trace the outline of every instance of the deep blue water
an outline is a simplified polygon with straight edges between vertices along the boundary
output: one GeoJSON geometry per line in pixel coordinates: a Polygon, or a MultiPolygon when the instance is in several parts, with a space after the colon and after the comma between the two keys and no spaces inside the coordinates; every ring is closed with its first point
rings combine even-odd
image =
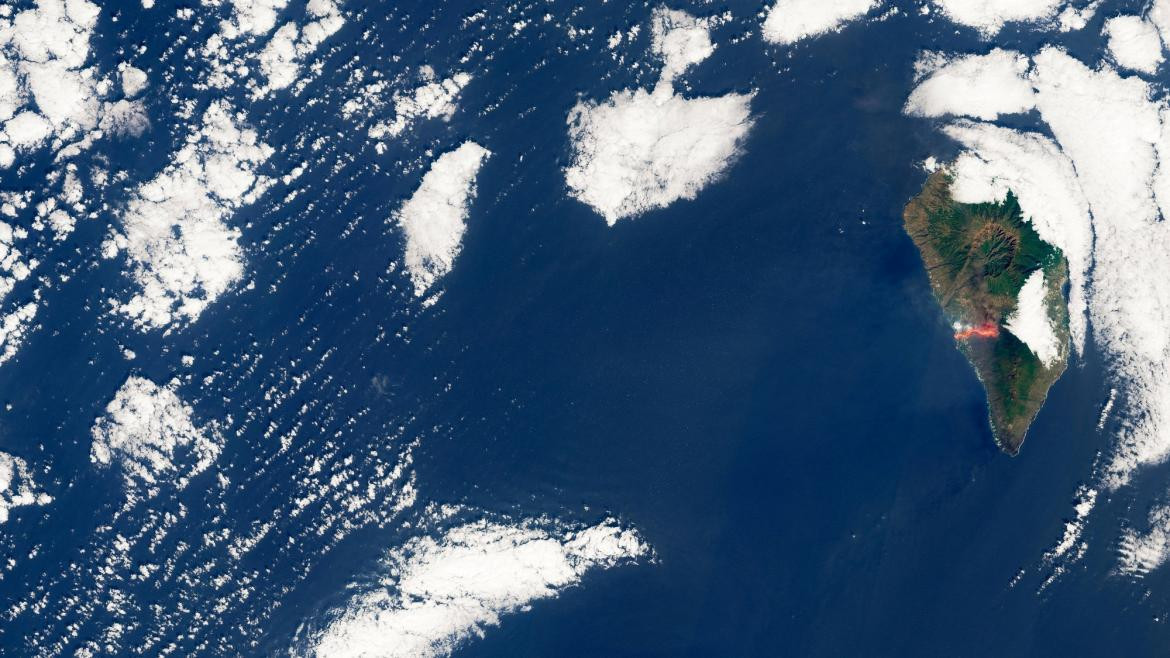
{"type": "MultiPolygon", "coordinates": [[[[736,165],[698,197],[611,227],[567,195],[560,172],[569,158],[564,118],[579,96],[594,98],[653,78],[576,47],[552,27],[534,26],[512,41],[459,32],[475,3],[350,3],[352,19],[329,43],[326,72],[295,102],[282,95],[252,107],[249,118],[278,152],[270,166],[276,174],[310,160],[299,198],[270,212],[263,201],[238,213],[255,288],[227,295],[183,332],[141,335],[102,313],[106,298],[128,288],[115,263],[92,259],[108,218],[80,225],[71,281],[56,289],[19,359],[1,368],[0,448],[51,468],[52,505],[15,512],[2,545],[20,564],[0,585],[0,608],[43,587],[50,615],[21,614],[0,624],[4,655],[24,655],[29,637],[56,637],[73,618],[57,602],[92,593],[87,543],[121,500],[120,482],[89,464],[89,427],[129,373],[161,381],[182,373],[180,354],[197,358],[180,390],[202,420],[222,422],[228,439],[215,469],[233,483],[219,494],[209,473],[162,509],[187,515],[163,551],[176,551],[218,523],[243,532],[296,495],[298,468],[319,453],[353,460],[360,480],[415,439],[419,500],[460,503],[491,513],[596,521],[611,514],[639,530],[655,549],[656,563],[589,573],[580,586],[510,617],[459,652],[466,656],[851,655],[1151,655],[1170,650],[1165,573],[1138,581],[1113,574],[1118,531],[1162,492],[1166,469],[1151,469],[1133,487],[1097,504],[1086,557],[1046,590],[1041,555],[1059,539],[1078,484],[1087,482],[1110,433],[1094,430],[1109,389],[1099,357],[1091,348],[1054,388],[1019,457],[1002,455],[991,441],[981,387],[951,339],[899,214],[925,177],[917,162],[954,153],[931,125],[900,114],[920,49],[978,50],[977,37],[924,21],[907,2],[904,15],[784,50],[727,38],[753,28],[758,3],[695,4],[697,14],[730,8],[739,20],[716,30],[717,54],[687,74],[692,94],[755,90],[756,124],[736,165]],[[402,240],[386,218],[418,184],[420,152],[450,148],[472,138],[494,152],[481,174],[462,253],[437,307],[419,312],[399,275],[386,272],[402,240]],[[396,72],[425,63],[452,72],[475,37],[494,43],[491,62],[476,61],[461,111],[449,123],[430,123],[380,157],[359,128],[336,123],[348,73],[358,65],[396,72]],[[332,348],[331,354],[288,402],[273,407],[263,397],[332,348]],[[272,423],[285,432],[300,422],[306,427],[288,454],[265,431],[272,423]],[[330,138],[321,154],[304,146],[319,134],[330,138]],[[404,329],[410,341],[377,339],[404,329]],[[58,578],[71,562],[82,575],[58,578]]],[[[214,627],[211,646],[170,634],[180,653],[284,654],[303,622],[346,600],[346,585],[376,579],[379,558],[407,534],[399,523],[358,522],[337,541],[311,536],[284,519],[274,535],[299,537],[297,547],[265,542],[231,573],[250,577],[257,594],[214,627]],[[269,606],[258,629],[248,621],[269,606]]],[[[142,179],[161,167],[187,128],[157,96],[152,132],[107,153],[142,179]]],[[[116,7],[123,36],[102,47],[147,44],[146,58],[162,56],[174,38],[150,29],[156,13],[116,7]]],[[[647,20],[651,4],[583,7],[573,20],[603,35],[647,20]]],[[[183,592],[141,588],[142,605],[210,607],[223,592],[199,582],[183,592]]],[[[1007,32],[1002,41],[1032,49],[1038,37],[1007,32]]],[[[80,622],[83,636],[109,620],[100,612],[80,622]]],[[[180,48],[158,70],[182,61],[180,48]]]]}

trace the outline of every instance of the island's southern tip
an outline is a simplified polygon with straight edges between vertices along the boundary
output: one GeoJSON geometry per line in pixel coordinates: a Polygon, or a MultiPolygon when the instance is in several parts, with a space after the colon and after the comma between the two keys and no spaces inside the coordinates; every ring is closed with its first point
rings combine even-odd
{"type": "Polygon", "coordinates": [[[952,174],[944,167],[930,175],[921,193],[906,205],[903,225],[919,250],[934,296],[954,331],[955,346],[968,358],[985,389],[991,430],[998,445],[1009,454],[1016,455],[1052,386],[1068,366],[1069,318],[1063,291],[1068,277],[1068,264],[1060,249],[1042,240],[1024,214],[1016,197],[1010,191],[1000,203],[961,203],[952,198],[952,174]]]}

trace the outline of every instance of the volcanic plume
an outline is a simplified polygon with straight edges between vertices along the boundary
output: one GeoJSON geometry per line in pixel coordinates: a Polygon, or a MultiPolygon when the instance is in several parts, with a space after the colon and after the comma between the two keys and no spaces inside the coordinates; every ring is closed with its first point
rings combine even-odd
{"type": "Polygon", "coordinates": [[[990,338],[996,338],[999,334],[999,328],[997,324],[993,322],[987,322],[980,325],[958,331],[954,334],[955,340],[965,340],[973,337],[990,338]]]}

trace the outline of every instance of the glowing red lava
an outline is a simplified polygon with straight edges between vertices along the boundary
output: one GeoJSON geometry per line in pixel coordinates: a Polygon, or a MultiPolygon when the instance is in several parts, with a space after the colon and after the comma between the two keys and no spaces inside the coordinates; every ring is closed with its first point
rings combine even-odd
{"type": "Polygon", "coordinates": [[[956,340],[965,340],[973,337],[990,338],[996,338],[999,334],[999,329],[997,324],[993,322],[988,322],[981,325],[956,332],[954,336],[956,340]]]}

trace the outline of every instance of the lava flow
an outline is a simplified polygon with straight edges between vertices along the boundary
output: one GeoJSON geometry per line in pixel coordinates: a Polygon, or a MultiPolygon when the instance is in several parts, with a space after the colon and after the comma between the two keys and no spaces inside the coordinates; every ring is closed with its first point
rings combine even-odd
{"type": "Polygon", "coordinates": [[[955,340],[965,340],[973,337],[990,338],[996,338],[999,334],[999,329],[997,324],[993,322],[988,322],[981,325],[958,331],[954,334],[955,340]]]}

